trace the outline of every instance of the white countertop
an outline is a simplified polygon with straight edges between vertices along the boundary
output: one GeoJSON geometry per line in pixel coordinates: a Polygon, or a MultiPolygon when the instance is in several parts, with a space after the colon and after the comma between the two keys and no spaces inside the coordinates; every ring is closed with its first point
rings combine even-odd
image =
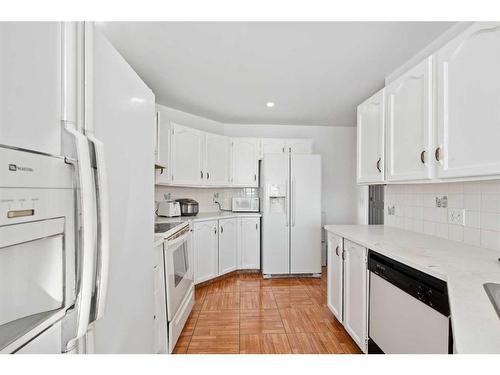
{"type": "Polygon", "coordinates": [[[436,237],[385,226],[351,225],[325,225],[325,230],[336,234],[389,257],[447,282],[455,347],[458,353],[500,353],[500,318],[497,314],[484,289],[483,284],[487,282],[493,282],[500,283],[500,252],[477,247],[436,237]]]}
{"type": "Polygon", "coordinates": [[[258,212],[241,212],[221,211],[217,211],[219,212],[199,213],[195,216],[166,217],[162,217],[156,216],[155,221],[156,223],[177,222],[181,221],[183,222],[188,221],[195,222],[200,221],[215,220],[234,217],[260,217],[262,213],[258,212]]]}

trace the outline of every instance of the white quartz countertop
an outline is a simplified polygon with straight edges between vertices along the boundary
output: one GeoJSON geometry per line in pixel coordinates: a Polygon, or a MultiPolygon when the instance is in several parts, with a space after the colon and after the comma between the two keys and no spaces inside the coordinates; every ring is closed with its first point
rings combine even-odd
{"type": "Polygon", "coordinates": [[[181,221],[183,222],[188,221],[195,222],[200,221],[215,220],[227,218],[238,217],[260,217],[262,213],[258,212],[240,212],[222,211],[218,211],[220,212],[199,213],[195,216],[166,217],[162,217],[156,216],[155,221],[156,223],[177,222],[181,221]]]}
{"type": "Polygon", "coordinates": [[[325,225],[324,229],[421,271],[446,281],[448,289],[455,348],[458,353],[500,353],[500,318],[497,314],[484,289],[483,284],[487,282],[500,283],[500,252],[477,247],[436,237],[385,226],[363,225],[325,225]]]}

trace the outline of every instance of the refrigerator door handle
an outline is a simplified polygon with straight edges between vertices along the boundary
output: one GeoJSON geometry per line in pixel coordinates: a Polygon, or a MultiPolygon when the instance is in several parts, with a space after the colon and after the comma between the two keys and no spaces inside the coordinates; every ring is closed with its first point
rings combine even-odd
{"type": "Polygon", "coordinates": [[[88,134],[87,137],[94,146],[95,155],[97,170],[96,176],[97,208],[97,221],[98,225],[97,240],[97,257],[96,288],[95,313],[94,320],[98,320],[103,316],[105,308],[107,295],[109,271],[110,238],[109,217],[109,203],[106,167],[103,143],[92,134],[88,134]]]}
{"type": "MultiPolygon", "coordinates": [[[[285,213],[285,226],[289,226],[290,219],[289,210],[290,209],[289,202],[289,195],[287,190],[284,207],[285,213]]],[[[287,177],[286,181],[286,185],[285,186],[289,187],[289,180],[287,177]]]]}
{"type": "Polygon", "coordinates": [[[291,206],[290,204],[291,210],[291,214],[292,226],[295,226],[295,220],[296,212],[294,205],[295,207],[295,177],[292,177],[291,190],[291,206]]]}
{"type": "Polygon", "coordinates": [[[73,340],[77,340],[86,334],[90,321],[90,315],[92,300],[95,253],[95,239],[96,235],[94,225],[94,201],[93,197],[95,196],[90,153],[88,139],[74,128],[67,126],[66,129],[74,138],[76,147],[79,181],[79,190],[82,243],[81,254],[80,260],[81,260],[79,287],[76,303],[77,309],[76,336],[73,340]]]}

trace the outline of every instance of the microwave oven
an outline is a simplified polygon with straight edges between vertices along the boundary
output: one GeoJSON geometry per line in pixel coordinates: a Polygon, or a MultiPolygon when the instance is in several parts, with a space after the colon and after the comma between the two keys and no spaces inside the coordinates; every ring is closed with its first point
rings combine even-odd
{"type": "Polygon", "coordinates": [[[233,197],[232,200],[232,211],[235,212],[259,212],[259,198],[257,197],[233,197]]]}

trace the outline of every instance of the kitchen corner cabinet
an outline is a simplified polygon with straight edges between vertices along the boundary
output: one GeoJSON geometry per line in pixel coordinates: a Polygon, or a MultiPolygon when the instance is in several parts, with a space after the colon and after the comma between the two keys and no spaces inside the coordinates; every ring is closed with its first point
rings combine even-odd
{"type": "Polygon", "coordinates": [[[344,327],[363,352],[367,353],[368,335],[368,291],[367,258],[367,249],[359,245],[348,240],[344,240],[344,292],[343,321],[344,327]]]}
{"type": "Polygon", "coordinates": [[[194,255],[194,278],[195,284],[206,281],[218,276],[219,262],[219,248],[218,225],[218,220],[211,220],[193,223],[193,239],[194,247],[193,251],[194,255]]]}
{"type": "Polygon", "coordinates": [[[500,22],[479,22],[474,24],[437,52],[438,141],[433,155],[439,163],[437,170],[438,177],[443,178],[469,177],[483,175],[500,175],[500,148],[498,144],[500,136],[500,22]]]}
{"type": "Polygon", "coordinates": [[[238,257],[239,269],[260,269],[260,217],[251,217],[245,218],[239,218],[239,255],[238,257]]]}
{"type": "Polygon", "coordinates": [[[218,223],[219,231],[219,247],[218,251],[219,255],[219,266],[218,264],[219,276],[235,270],[238,268],[238,217],[233,217],[235,218],[220,219],[218,223]]]}
{"type": "Polygon", "coordinates": [[[401,181],[422,180],[431,178],[434,164],[432,145],[433,117],[433,57],[431,56],[405,73],[386,87],[387,115],[386,119],[387,137],[386,159],[387,163],[386,177],[388,181],[401,181]]]}
{"type": "Polygon", "coordinates": [[[343,263],[343,238],[332,233],[327,233],[327,247],[328,251],[327,260],[327,305],[339,322],[343,322],[343,263]]]}
{"type": "Polygon", "coordinates": [[[383,89],[358,106],[357,113],[357,183],[379,183],[384,181],[384,132],[385,110],[385,90],[383,89]]]}
{"type": "Polygon", "coordinates": [[[230,143],[228,137],[216,134],[206,133],[205,138],[205,164],[203,169],[205,185],[214,186],[226,186],[229,184],[230,176],[230,143]]]}
{"type": "Polygon", "coordinates": [[[203,162],[203,157],[205,140],[205,136],[204,132],[174,123],[171,123],[172,148],[171,155],[171,180],[173,184],[180,185],[201,185],[204,183],[203,162]]]}
{"type": "Polygon", "coordinates": [[[257,139],[253,138],[233,138],[232,143],[232,179],[231,186],[252,187],[258,187],[258,167],[259,143],[257,139]]]}

